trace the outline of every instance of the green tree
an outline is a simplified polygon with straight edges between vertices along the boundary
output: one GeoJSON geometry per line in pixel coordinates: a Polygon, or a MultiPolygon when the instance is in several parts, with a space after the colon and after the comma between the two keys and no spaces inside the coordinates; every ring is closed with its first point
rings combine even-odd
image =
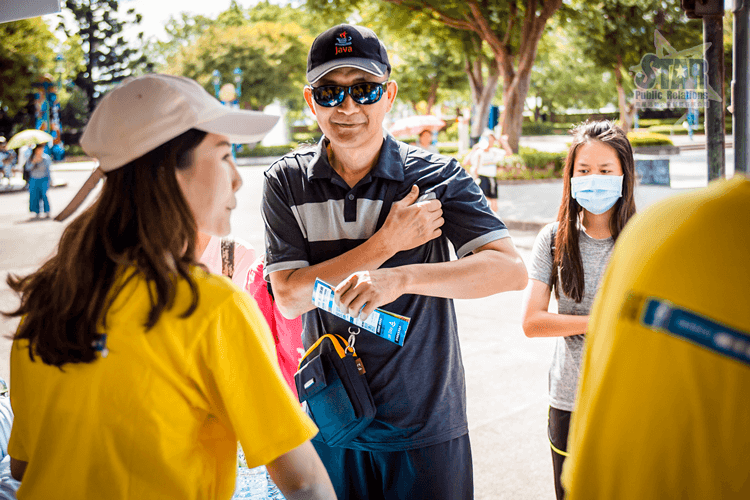
{"type": "Polygon", "coordinates": [[[678,2],[665,2],[661,0],[609,0],[592,7],[590,2],[578,1],[574,9],[565,10],[566,17],[571,21],[571,27],[578,33],[577,41],[586,56],[600,67],[612,71],[617,91],[621,125],[626,132],[632,125],[635,109],[629,97],[634,89],[633,76],[628,73],[628,69],[639,65],[642,56],[655,51],[655,35],[653,31],[658,30],[665,39],[678,50],[686,49],[702,44],[701,22],[688,21],[678,2]]]}
{"type": "Polygon", "coordinates": [[[389,48],[392,70],[399,85],[399,100],[407,102],[416,110],[418,106],[428,115],[441,97],[449,92],[468,92],[468,82],[464,64],[464,49],[461,37],[463,33],[454,30],[435,20],[429,15],[387,6],[378,9],[376,4],[366,5],[362,2],[359,13],[389,48]]]}
{"type": "Polygon", "coordinates": [[[74,82],[86,94],[90,113],[95,108],[98,97],[107,87],[117,83],[134,72],[134,68],[144,66],[148,69],[148,61],[139,48],[143,43],[143,33],[137,34],[137,41],[129,42],[125,39],[124,30],[130,24],[139,24],[142,16],[130,7],[123,16],[119,12],[120,2],[116,0],[64,0],[64,8],[72,13],[74,21],[69,27],[62,16],[59,26],[68,37],[77,34],[80,38],[83,50],[85,68],[76,75],[74,82]]]}
{"type": "Polygon", "coordinates": [[[24,112],[30,103],[32,83],[46,73],[54,73],[57,40],[44,21],[40,18],[32,18],[13,22],[0,23],[0,125],[6,133],[10,133],[10,128],[17,114],[24,112]]]}
{"type": "Polygon", "coordinates": [[[539,45],[539,51],[533,67],[529,95],[541,102],[534,109],[536,119],[542,111],[554,114],[569,108],[580,108],[584,109],[599,108],[611,103],[617,104],[616,91],[611,71],[597,66],[593,61],[585,57],[579,46],[566,30],[556,23],[545,34],[539,45]]]}
{"type": "MultiPolygon", "coordinates": [[[[547,22],[562,4],[562,0],[382,0],[415,13],[426,13],[450,28],[466,32],[469,36],[461,39],[464,46],[465,68],[468,75],[473,100],[478,116],[472,123],[472,137],[478,137],[488,118],[489,108],[501,78],[504,108],[501,118],[503,129],[509,136],[509,142],[514,151],[518,150],[525,100],[529,89],[531,73],[538,46],[547,22]],[[491,57],[486,58],[485,46],[491,57]]],[[[335,0],[307,0],[308,4],[317,8],[340,9],[356,3],[351,1],[335,0]]]]}
{"type": "Polygon", "coordinates": [[[288,107],[299,109],[303,103],[301,89],[304,85],[304,74],[307,48],[313,41],[299,25],[268,22],[233,26],[222,26],[214,23],[189,45],[183,46],[165,68],[168,73],[186,76],[195,79],[213,94],[212,73],[216,68],[224,77],[224,83],[231,77],[234,68],[243,69],[243,79],[241,89],[241,104],[252,109],[260,109],[280,98],[288,107]]]}
{"type": "Polygon", "coordinates": [[[156,69],[163,70],[171,60],[203,34],[209,27],[213,25],[214,20],[202,15],[194,15],[184,12],[175,16],[171,16],[164,26],[166,36],[166,40],[155,39],[146,42],[145,50],[148,59],[154,63],[156,69]]]}

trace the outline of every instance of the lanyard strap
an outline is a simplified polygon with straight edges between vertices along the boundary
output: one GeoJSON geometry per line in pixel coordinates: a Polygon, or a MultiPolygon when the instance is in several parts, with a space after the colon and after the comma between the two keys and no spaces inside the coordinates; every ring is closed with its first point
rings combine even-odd
{"type": "Polygon", "coordinates": [[[653,330],[663,332],[688,341],[723,356],[731,358],[750,367],[750,332],[743,331],[729,327],[699,314],[673,304],[668,301],[655,298],[647,298],[641,310],[641,324],[653,330]]]}
{"type": "Polygon", "coordinates": [[[317,348],[324,339],[328,338],[333,345],[340,358],[344,358],[346,354],[345,348],[347,347],[346,341],[339,335],[329,334],[325,334],[318,339],[303,355],[298,365],[298,369],[302,367],[303,363],[307,360],[308,356],[317,348]]]}

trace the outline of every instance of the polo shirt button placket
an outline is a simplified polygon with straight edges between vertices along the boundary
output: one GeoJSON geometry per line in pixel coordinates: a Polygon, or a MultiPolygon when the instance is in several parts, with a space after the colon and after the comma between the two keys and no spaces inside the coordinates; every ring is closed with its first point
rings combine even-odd
{"type": "Polygon", "coordinates": [[[353,192],[349,192],[346,196],[344,211],[344,218],[346,222],[355,222],[357,218],[357,202],[355,194],[353,192]]]}

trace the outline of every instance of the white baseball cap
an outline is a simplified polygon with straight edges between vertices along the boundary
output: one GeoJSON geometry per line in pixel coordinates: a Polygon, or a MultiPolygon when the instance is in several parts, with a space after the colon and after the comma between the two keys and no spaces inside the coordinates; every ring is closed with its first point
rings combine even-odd
{"type": "Polygon", "coordinates": [[[193,128],[207,132],[228,136],[231,143],[241,144],[257,142],[265,136],[277,122],[279,117],[255,111],[234,109],[223,105],[194,80],[182,77],[162,74],[149,74],[136,78],[130,77],[104,96],[94,111],[80,140],[80,145],[87,154],[97,159],[103,172],[112,171],[136,159],[172,139],[193,128]]]}
{"type": "Polygon", "coordinates": [[[98,160],[99,166],[72,201],[54,220],[62,221],[74,212],[103,176],[103,172],[110,172],[125,165],[191,129],[228,136],[230,142],[236,144],[253,143],[262,139],[278,121],[280,117],[255,111],[236,109],[223,105],[194,80],[183,77],[161,74],[148,74],[143,76],[127,78],[102,98],[93,113],[80,140],[81,147],[90,156],[98,160]]]}

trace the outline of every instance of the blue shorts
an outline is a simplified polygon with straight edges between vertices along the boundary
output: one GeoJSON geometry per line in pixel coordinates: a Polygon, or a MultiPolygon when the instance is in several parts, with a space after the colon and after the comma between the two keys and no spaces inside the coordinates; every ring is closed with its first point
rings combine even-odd
{"type": "Polygon", "coordinates": [[[455,439],[428,447],[399,451],[364,451],[330,447],[317,440],[311,440],[331,478],[338,500],[362,499],[373,500],[473,500],[473,468],[469,435],[465,434],[455,439]]]}

